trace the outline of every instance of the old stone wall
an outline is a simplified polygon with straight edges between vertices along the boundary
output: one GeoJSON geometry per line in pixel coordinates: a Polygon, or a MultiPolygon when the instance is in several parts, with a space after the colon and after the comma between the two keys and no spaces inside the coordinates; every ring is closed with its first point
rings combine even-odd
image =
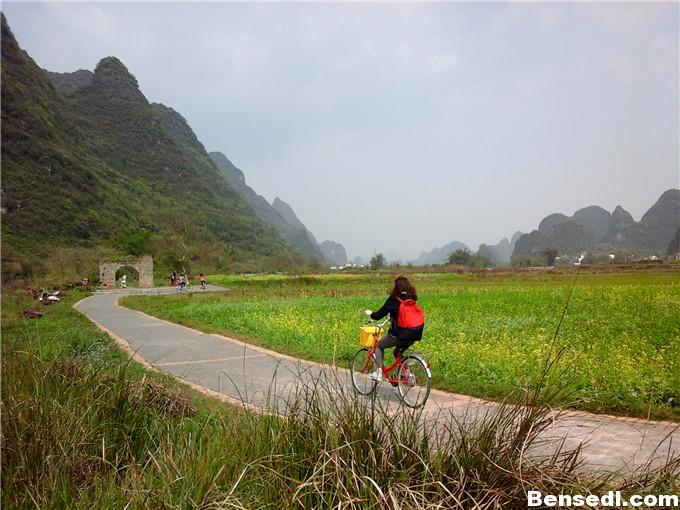
{"type": "Polygon", "coordinates": [[[112,261],[104,261],[100,262],[99,267],[100,285],[105,288],[115,288],[116,284],[115,279],[116,272],[123,267],[131,267],[138,271],[139,277],[139,286],[142,288],[148,288],[153,287],[153,258],[150,256],[144,256],[140,258],[135,258],[112,261]]]}

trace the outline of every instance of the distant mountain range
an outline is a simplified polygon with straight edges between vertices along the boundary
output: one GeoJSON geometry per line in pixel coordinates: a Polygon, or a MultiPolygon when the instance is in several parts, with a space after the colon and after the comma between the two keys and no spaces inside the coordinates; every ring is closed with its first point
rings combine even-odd
{"type": "MultiPolygon", "coordinates": [[[[523,233],[518,231],[512,236],[511,240],[504,238],[495,245],[491,245],[483,244],[479,246],[477,253],[486,257],[492,262],[497,265],[509,264],[517,240],[523,233]]],[[[424,252],[413,261],[413,265],[420,265],[443,264],[448,261],[448,256],[456,250],[463,249],[471,251],[469,247],[463,243],[458,241],[454,241],[441,247],[438,247],[428,252],[424,252]]]]}
{"type": "Polygon", "coordinates": [[[599,206],[591,206],[580,209],[570,216],[559,213],[550,214],[540,222],[537,230],[522,236],[517,241],[513,255],[514,260],[521,258],[539,258],[546,249],[552,248],[562,255],[577,255],[584,252],[597,253],[609,253],[624,252],[639,256],[656,255],[665,255],[669,250],[673,241],[680,228],[680,189],[670,189],[662,194],[655,204],[644,214],[639,222],[635,221],[631,214],[619,205],[611,213],[599,206]]]}
{"type": "Polygon", "coordinates": [[[459,249],[469,249],[465,244],[458,241],[454,241],[441,247],[437,247],[428,252],[421,253],[412,263],[417,266],[435,264],[443,264],[447,262],[449,254],[459,249]]]}
{"type": "MultiPolygon", "coordinates": [[[[599,254],[627,254],[634,256],[664,255],[678,252],[680,243],[680,189],[670,189],[663,193],[657,201],[642,217],[638,223],[631,214],[619,205],[611,213],[600,206],[590,206],[577,210],[571,217],[561,213],[550,214],[540,221],[538,229],[526,234],[517,231],[509,241],[506,237],[494,245],[481,244],[476,253],[486,257],[497,266],[527,260],[542,263],[546,249],[555,249],[559,255],[576,256],[584,253],[599,254]]],[[[450,254],[459,249],[469,249],[463,242],[455,241],[423,253],[413,261],[413,265],[445,264],[450,254]]]]}
{"type": "MultiPolygon", "coordinates": [[[[317,242],[289,205],[278,197],[270,204],[247,185],[244,173],[219,152],[208,153],[184,118],[170,107],[149,102],[124,64],[114,57],[103,58],[93,71],[79,70],[68,74],[43,71],[17,43],[2,14],[2,207],[3,275],[42,257],[50,246],[92,247],[141,232],[150,234],[144,246],[168,261],[182,257],[223,266],[283,254],[287,256],[296,254],[337,266],[348,262],[345,247],[332,241],[317,242]],[[190,254],[182,245],[194,246],[190,254]]],[[[511,258],[537,258],[550,247],[565,255],[576,255],[585,251],[609,253],[623,251],[638,255],[661,254],[676,250],[680,240],[680,190],[668,189],[638,222],[619,205],[611,213],[599,206],[584,207],[570,216],[556,212],[543,219],[531,234],[516,234],[493,245],[481,244],[477,252],[498,264],[508,263],[511,258]]],[[[468,248],[465,244],[455,241],[419,255],[414,265],[442,264],[454,250],[468,248]]],[[[354,257],[355,262],[366,263],[369,258],[354,257]]]]}
{"type": "Polygon", "coordinates": [[[282,202],[270,205],[245,185],[243,174],[218,152],[209,156],[184,118],[169,106],[148,103],[135,78],[116,57],[104,57],[93,72],[54,73],[42,70],[17,43],[2,14],[2,204],[3,268],[19,266],[21,260],[41,255],[48,246],[96,247],[124,234],[148,233],[146,248],[169,261],[174,258],[209,260],[220,265],[294,252],[320,261],[325,258],[315,239],[282,202]],[[286,211],[290,224],[279,211],[286,211]],[[194,246],[190,254],[185,246],[194,246]]]}
{"type": "Polygon", "coordinates": [[[504,238],[495,245],[491,245],[481,244],[478,249],[478,254],[486,257],[493,263],[497,265],[505,265],[510,263],[512,254],[515,248],[516,242],[523,234],[521,231],[517,231],[510,239],[504,238]]]}
{"type": "Polygon", "coordinates": [[[318,245],[323,253],[326,260],[335,266],[342,266],[348,263],[348,257],[345,249],[343,245],[332,241],[324,241],[318,245]]]}

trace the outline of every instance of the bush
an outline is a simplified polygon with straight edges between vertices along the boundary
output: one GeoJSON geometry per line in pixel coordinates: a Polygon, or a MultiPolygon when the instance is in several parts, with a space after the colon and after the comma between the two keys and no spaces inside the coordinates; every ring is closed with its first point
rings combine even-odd
{"type": "Polygon", "coordinates": [[[468,248],[458,249],[448,255],[448,263],[450,264],[466,266],[471,266],[472,256],[468,248]]]}
{"type": "Polygon", "coordinates": [[[383,254],[382,253],[378,253],[370,259],[369,265],[370,269],[375,270],[383,269],[386,265],[386,260],[383,254]]]}

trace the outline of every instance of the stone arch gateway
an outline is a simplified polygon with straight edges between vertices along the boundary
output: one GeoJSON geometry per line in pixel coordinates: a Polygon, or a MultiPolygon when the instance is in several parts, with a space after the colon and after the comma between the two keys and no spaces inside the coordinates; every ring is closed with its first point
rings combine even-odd
{"type": "Polygon", "coordinates": [[[105,288],[115,288],[115,275],[119,268],[126,267],[132,267],[139,273],[139,288],[148,288],[153,287],[153,258],[149,255],[138,258],[131,258],[112,261],[101,261],[99,264],[99,277],[101,286],[105,288]]]}

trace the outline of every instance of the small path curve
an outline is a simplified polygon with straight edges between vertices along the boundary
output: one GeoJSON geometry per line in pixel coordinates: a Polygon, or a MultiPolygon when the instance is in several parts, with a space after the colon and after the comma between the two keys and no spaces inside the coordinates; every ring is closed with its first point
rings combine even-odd
{"type": "MultiPolygon", "coordinates": [[[[290,395],[298,389],[302,381],[312,381],[321,378],[338,381],[341,388],[349,388],[348,370],[293,358],[222,335],[204,333],[117,305],[119,298],[131,294],[175,294],[178,289],[170,287],[98,292],[73,306],[110,335],[138,361],[150,368],[172,375],[195,388],[231,403],[241,405],[260,412],[282,412],[290,395]]],[[[584,468],[591,471],[631,472],[649,462],[658,463],[680,452],[680,424],[578,412],[562,413],[547,433],[547,439],[564,439],[567,448],[581,445],[584,468]]],[[[423,418],[435,420],[444,415],[468,420],[498,405],[472,397],[433,390],[423,413],[423,418]]],[[[378,388],[379,396],[394,413],[398,408],[398,399],[393,389],[386,383],[378,388]]],[[[192,292],[225,291],[220,287],[209,285],[207,289],[193,288],[192,292]]]]}

